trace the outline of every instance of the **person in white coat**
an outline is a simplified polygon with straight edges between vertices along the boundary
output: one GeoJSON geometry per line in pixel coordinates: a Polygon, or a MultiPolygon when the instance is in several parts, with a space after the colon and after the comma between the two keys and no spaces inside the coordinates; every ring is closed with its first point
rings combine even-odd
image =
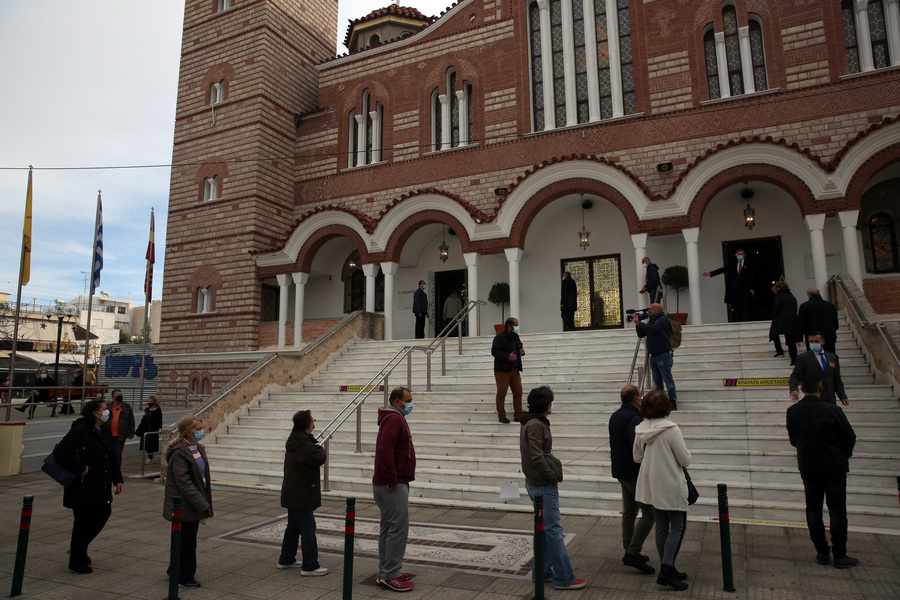
{"type": "Polygon", "coordinates": [[[643,396],[641,414],[644,419],[636,428],[633,450],[634,461],[641,464],[636,487],[635,500],[641,503],[653,506],[655,525],[655,537],[661,565],[657,583],[680,591],[687,589],[687,575],[675,569],[675,561],[684,536],[688,503],[688,490],[684,470],[691,462],[691,454],[685,445],[682,433],[676,423],[668,419],[672,406],[667,394],[660,390],[654,390],[643,396]]]}

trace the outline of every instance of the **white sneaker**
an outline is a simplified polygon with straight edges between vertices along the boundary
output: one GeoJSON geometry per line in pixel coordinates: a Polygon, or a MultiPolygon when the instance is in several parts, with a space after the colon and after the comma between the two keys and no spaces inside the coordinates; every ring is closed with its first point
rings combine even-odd
{"type": "Polygon", "coordinates": [[[290,564],[284,565],[280,563],[276,563],[277,568],[279,569],[298,568],[302,566],[302,564],[299,560],[295,560],[294,562],[290,564]]]}
{"type": "Polygon", "coordinates": [[[301,570],[301,576],[308,577],[323,576],[328,574],[329,570],[325,567],[321,567],[313,571],[309,571],[301,570]]]}

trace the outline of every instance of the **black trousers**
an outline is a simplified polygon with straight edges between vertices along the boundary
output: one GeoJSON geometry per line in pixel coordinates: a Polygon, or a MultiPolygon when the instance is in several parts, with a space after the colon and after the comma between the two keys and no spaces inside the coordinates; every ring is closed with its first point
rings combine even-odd
{"type": "Polygon", "coordinates": [[[93,540],[103,529],[111,514],[111,504],[104,505],[73,509],[74,519],[70,547],[71,553],[69,563],[74,566],[84,566],[88,564],[87,548],[93,540]]]}
{"type": "MultiPolygon", "coordinates": [[[[784,335],[786,344],[788,347],[789,356],[792,361],[796,360],[798,355],[797,346],[797,340],[794,335],[785,333],[784,335]]],[[[780,335],[774,337],[773,343],[776,353],[783,354],[783,348],[780,339],[780,335]]]]}
{"type": "Polygon", "coordinates": [[[805,491],[807,523],[811,540],[819,554],[828,554],[829,548],[826,538],[823,516],[823,498],[827,504],[830,520],[831,541],[832,545],[831,551],[836,558],[846,557],[846,550],[848,522],[846,508],[846,473],[834,474],[801,473],[805,491]]]}
{"type": "Polygon", "coordinates": [[[575,311],[573,310],[561,310],[561,315],[563,323],[563,331],[575,331],[575,326],[574,319],[575,311]]]}
{"type": "Polygon", "coordinates": [[[179,579],[179,583],[187,583],[195,579],[197,565],[196,560],[197,537],[199,526],[199,521],[183,521],[181,524],[181,533],[179,579]]]}
{"type": "Polygon", "coordinates": [[[425,320],[426,318],[424,314],[418,315],[418,313],[415,317],[415,339],[423,339],[425,336],[425,320]]]}

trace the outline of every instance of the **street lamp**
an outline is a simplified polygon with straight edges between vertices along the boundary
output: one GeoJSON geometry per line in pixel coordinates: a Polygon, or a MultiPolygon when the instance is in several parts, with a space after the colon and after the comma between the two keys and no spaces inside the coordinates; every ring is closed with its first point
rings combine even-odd
{"type": "MultiPolygon", "coordinates": [[[[77,308],[69,304],[56,304],[55,307],[46,307],[43,312],[42,321],[45,318],[49,321],[55,316],[57,318],[58,330],[56,348],[54,378],[54,382],[58,383],[59,362],[61,338],[61,334],[64,322],[70,318],[74,318],[77,312],[77,308]]],[[[42,322],[41,326],[45,328],[45,324],[42,322]]]]}

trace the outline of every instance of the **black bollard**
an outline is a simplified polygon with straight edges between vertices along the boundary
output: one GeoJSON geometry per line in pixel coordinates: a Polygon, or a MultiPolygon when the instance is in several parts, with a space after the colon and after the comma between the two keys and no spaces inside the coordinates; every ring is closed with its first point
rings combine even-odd
{"type": "Polygon", "coordinates": [[[348,498],[346,502],[345,538],[344,561],[343,588],[343,600],[351,600],[352,596],[352,585],[355,529],[355,498],[348,498]]]}
{"type": "Polygon", "coordinates": [[[169,574],[169,593],[168,600],[178,600],[178,587],[180,575],[180,555],[181,533],[182,501],[180,496],[174,496],[171,526],[170,561],[168,572],[169,574]]]}
{"type": "Polygon", "coordinates": [[[719,483],[717,487],[718,491],[719,518],[723,579],[723,589],[728,592],[734,592],[731,545],[730,536],[730,526],[727,493],[727,485],[719,483]]]}
{"type": "Polygon", "coordinates": [[[537,493],[534,498],[534,522],[535,526],[534,535],[534,570],[533,574],[535,590],[534,597],[535,600],[544,600],[544,543],[545,539],[543,517],[543,496],[537,493]]]}
{"type": "Polygon", "coordinates": [[[32,513],[33,495],[25,495],[23,501],[23,505],[21,513],[19,533],[10,594],[10,597],[21,595],[24,576],[24,572],[30,531],[30,525],[32,513]]]}

